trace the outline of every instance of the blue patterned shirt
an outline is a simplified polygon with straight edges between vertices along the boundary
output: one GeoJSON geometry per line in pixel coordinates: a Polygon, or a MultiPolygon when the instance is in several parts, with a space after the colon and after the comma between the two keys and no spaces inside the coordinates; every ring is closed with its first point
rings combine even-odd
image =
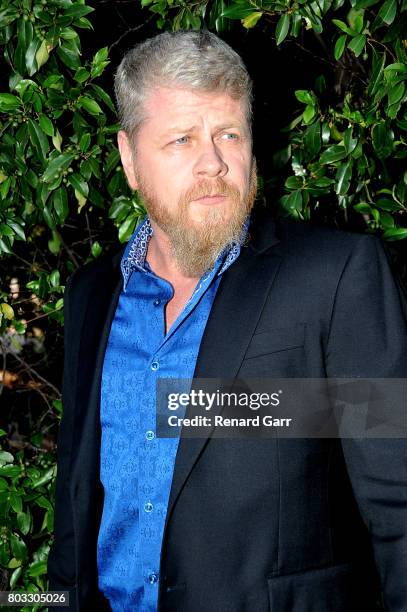
{"type": "MultiPolygon", "coordinates": [[[[213,268],[202,276],[193,293],[169,331],[165,334],[165,306],[173,294],[173,285],[153,273],[146,260],[148,243],[153,231],[147,217],[136,229],[124,252],[121,267],[124,282],[111,328],[104,361],[101,391],[101,481],[104,487],[104,505],[98,540],[97,555],[99,587],[109,601],[113,612],[128,611],[156,612],[157,608],[161,543],[179,438],[157,438],[155,434],[155,398],[157,377],[189,379],[193,377],[200,343],[222,274],[239,256],[240,244],[234,243],[220,254],[213,268]]],[[[248,219],[242,229],[241,244],[247,233],[248,219]]]]}

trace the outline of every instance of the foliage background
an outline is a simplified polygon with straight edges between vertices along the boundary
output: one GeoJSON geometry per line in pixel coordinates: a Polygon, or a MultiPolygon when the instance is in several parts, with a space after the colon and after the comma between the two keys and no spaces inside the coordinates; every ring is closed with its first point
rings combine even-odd
{"type": "Polygon", "coordinates": [[[407,0],[229,0],[101,0],[93,2],[62,0],[2,0],[0,4],[1,87],[0,100],[0,335],[0,441],[0,547],[1,589],[46,591],[46,560],[52,536],[57,426],[62,412],[60,393],[64,286],[67,276],[78,267],[127,241],[143,211],[136,195],[129,192],[114,141],[118,126],[111,95],[114,68],[129,47],[162,29],[207,28],[218,33],[242,55],[255,82],[254,140],[260,175],[260,197],[280,214],[354,231],[375,232],[382,236],[402,280],[406,281],[407,193],[406,154],[407,0]]]}

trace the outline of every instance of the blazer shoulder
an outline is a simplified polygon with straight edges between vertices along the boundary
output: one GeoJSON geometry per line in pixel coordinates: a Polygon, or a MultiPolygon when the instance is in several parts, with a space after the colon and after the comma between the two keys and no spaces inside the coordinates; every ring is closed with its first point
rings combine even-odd
{"type": "Polygon", "coordinates": [[[306,255],[310,256],[314,253],[330,260],[349,256],[352,253],[358,251],[365,252],[374,251],[381,248],[381,241],[377,236],[365,234],[357,232],[351,232],[329,227],[321,226],[306,222],[300,222],[283,218],[277,221],[278,233],[286,248],[290,251],[294,251],[302,255],[306,255]]]}
{"type": "Polygon", "coordinates": [[[93,281],[99,277],[105,279],[112,275],[116,275],[120,273],[120,264],[125,246],[103,255],[94,261],[88,262],[77,269],[67,278],[66,285],[66,291],[76,290],[78,288],[88,287],[93,281]]]}

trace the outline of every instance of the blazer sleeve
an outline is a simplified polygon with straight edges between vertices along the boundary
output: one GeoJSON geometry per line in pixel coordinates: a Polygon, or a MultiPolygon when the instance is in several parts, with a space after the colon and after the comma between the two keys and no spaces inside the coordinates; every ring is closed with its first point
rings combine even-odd
{"type": "Polygon", "coordinates": [[[69,487],[70,477],[70,464],[73,430],[73,417],[72,400],[70,396],[70,390],[74,389],[73,368],[74,360],[72,360],[70,339],[72,335],[71,326],[75,324],[71,316],[71,286],[75,274],[68,279],[64,295],[64,365],[62,389],[63,414],[60,424],[57,447],[57,472],[55,506],[54,539],[48,558],[48,574],[50,590],[68,590],[75,586],[76,579],[75,558],[74,521],[69,487]]]}
{"type": "MultiPolygon", "coordinates": [[[[407,378],[407,305],[405,296],[392,275],[385,252],[379,240],[372,237],[362,236],[349,256],[338,284],[332,313],[329,337],[326,349],[326,368],[328,377],[397,378],[407,378]]],[[[343,438],[341,442],[348,471],[360,512],[370,533],[377,567],[380,575],[383,596],[386,612],[401,612],[407,610],[407,439],[343,438]]]]}

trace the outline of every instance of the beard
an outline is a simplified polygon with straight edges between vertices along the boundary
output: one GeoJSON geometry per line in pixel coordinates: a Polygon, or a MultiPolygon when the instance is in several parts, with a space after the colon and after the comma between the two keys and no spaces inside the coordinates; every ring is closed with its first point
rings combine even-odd
{"type": "Polygon", "coordinates": [[[235,185],[227,183],[221,176],[211,180],[202,180],[193,187],[181,194],[176,207],[174,211],[168,209],[163,202],[159,200],[154,191],[145,178],[136,172],[139,194],[150,218],[169,238],[171,254],[182,274],[188,277],[199,277],[212,268],[220,253],[233,242],[240,243],[243,223],[253,207],[257,192],[257,167],[253,157],[249,180],[243,195],[235,185]],[[192,219],[190,215],[190,205],[192,201],[213,194],[219,194],[227,197],[226,206],[221,203],[206,208],[202,205],[202,213],[199,220],[192,219]]]}

